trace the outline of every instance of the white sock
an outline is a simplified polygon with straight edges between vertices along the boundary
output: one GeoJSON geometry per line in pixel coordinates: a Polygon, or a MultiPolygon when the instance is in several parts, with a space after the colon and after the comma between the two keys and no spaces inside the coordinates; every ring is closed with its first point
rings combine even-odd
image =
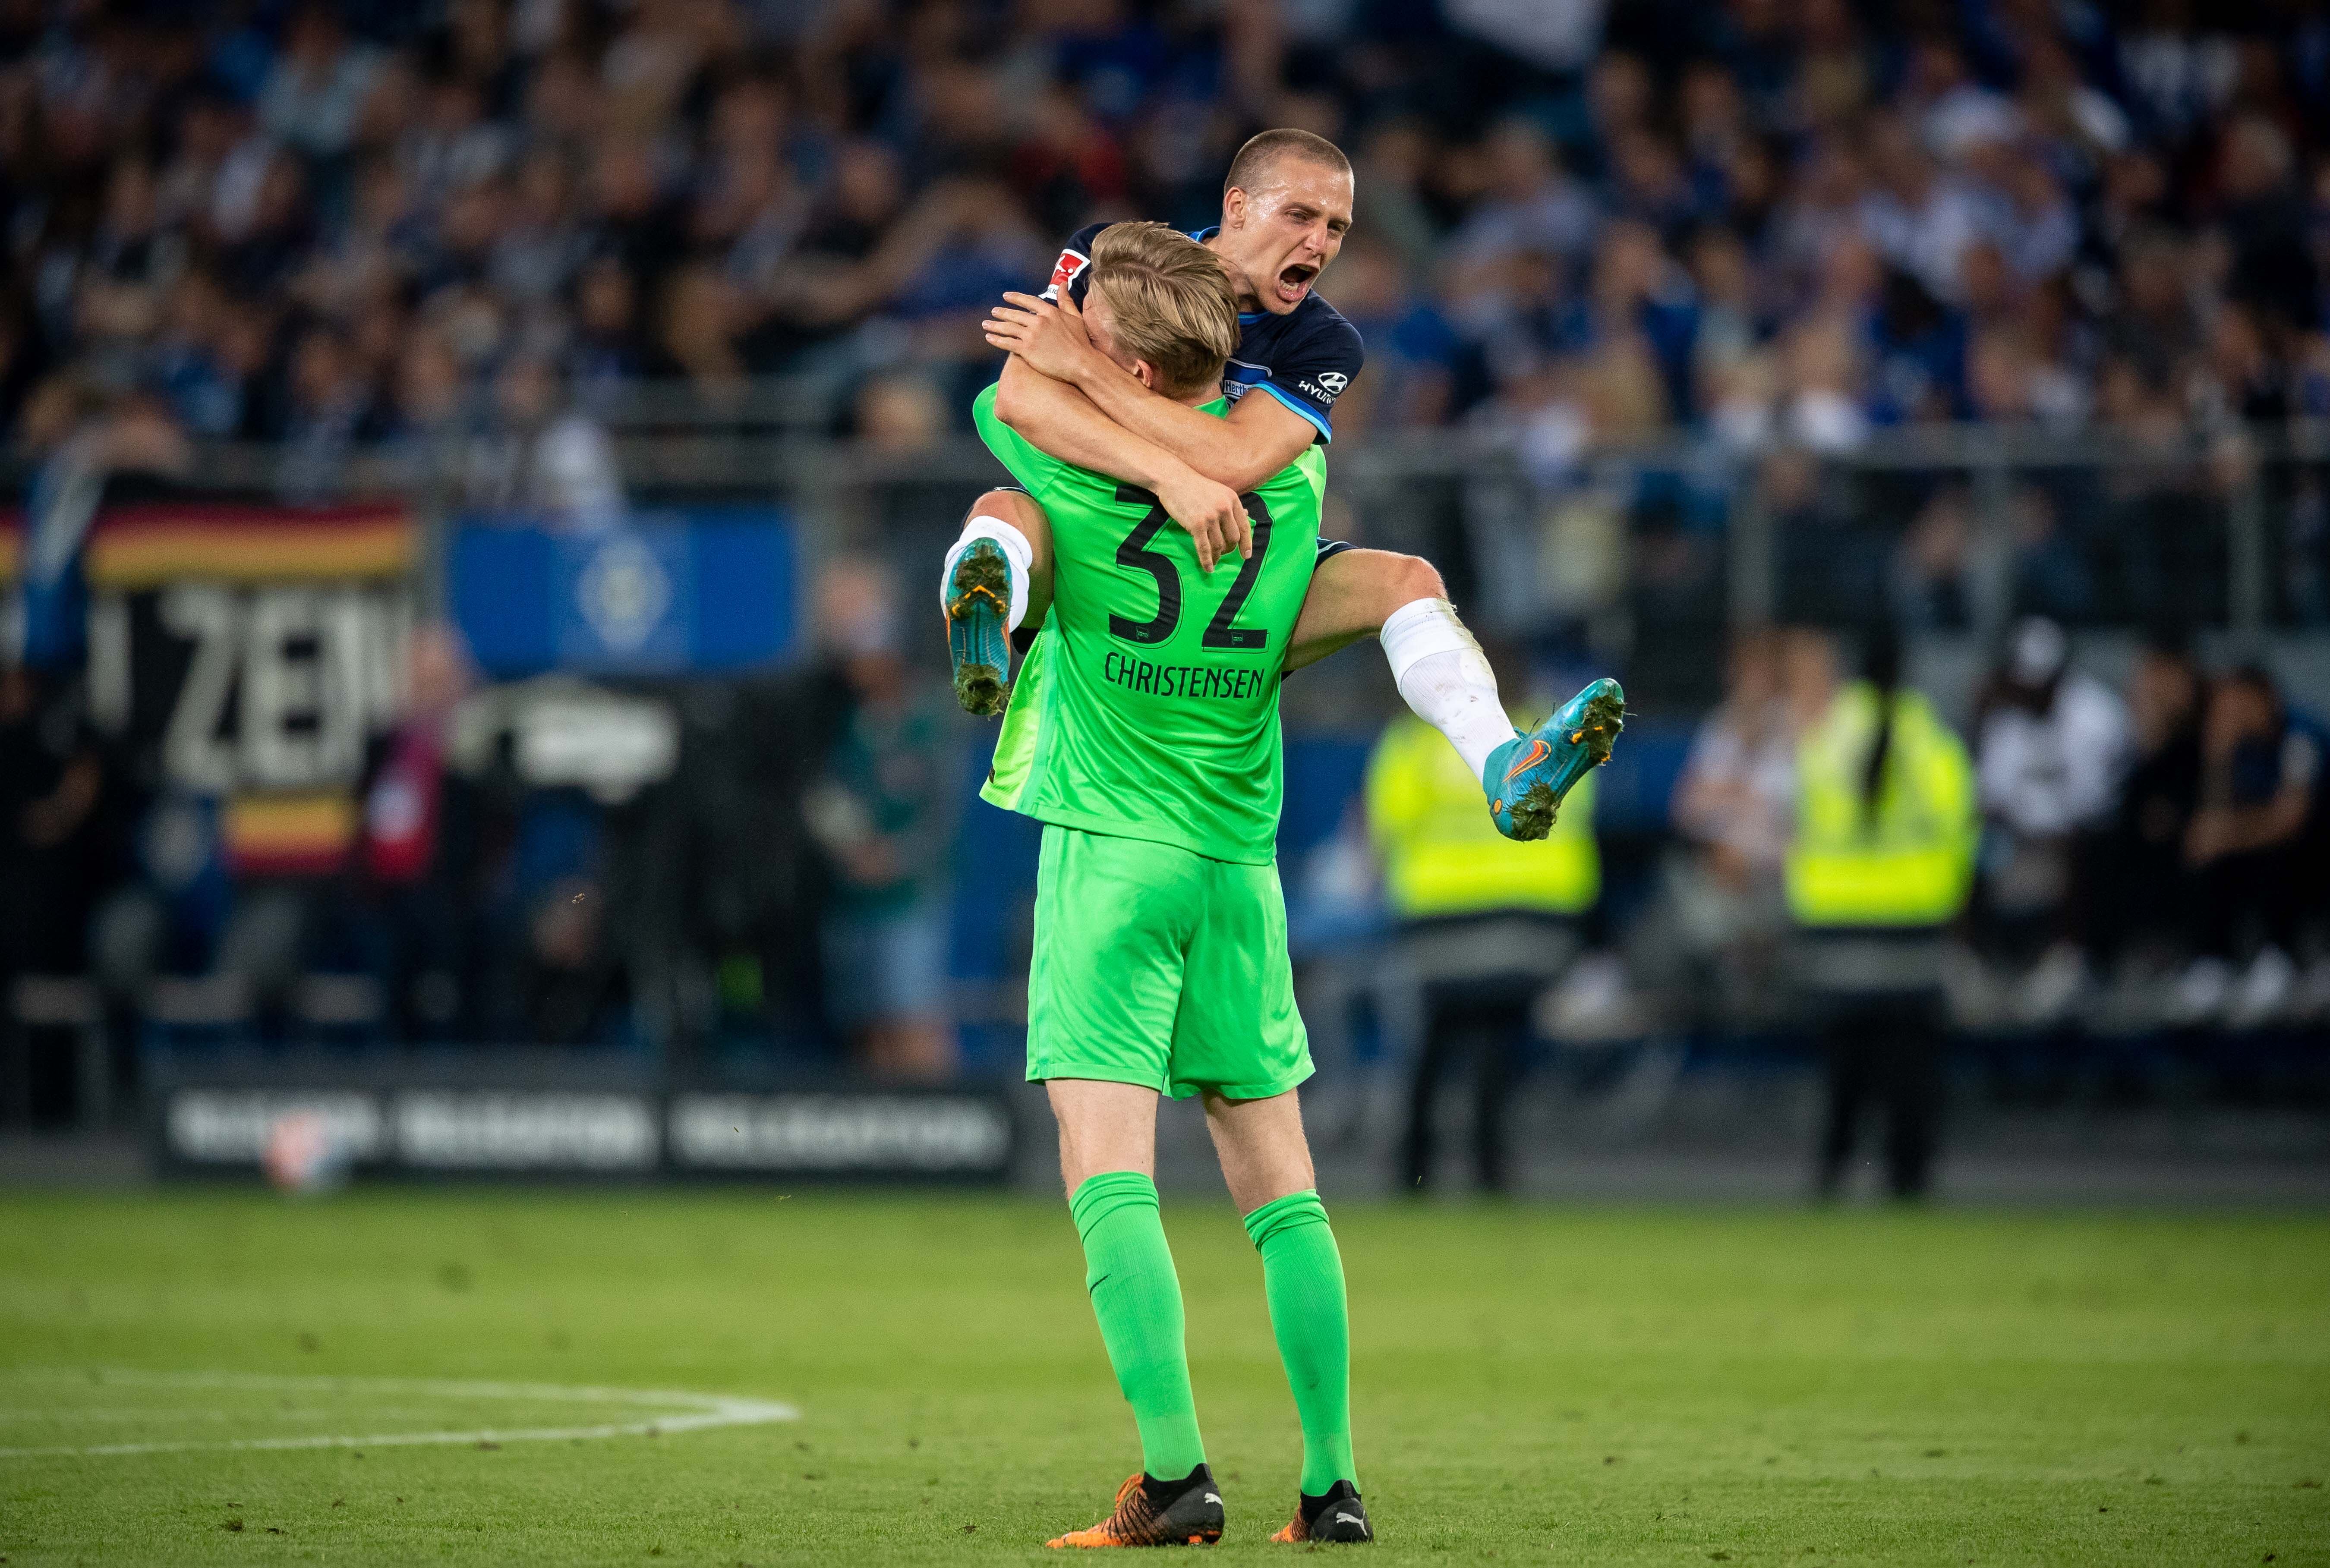
{"type": "Polygon", "coordinates": [[[941,591],[942,610],[952,595],[952,573],[962,554],[972,543],[980,538],[991,539],[1000,546],[1010,564],[1010,600],[1007,617],[1007,633],[1018,628],[1027,609],[1033,558],[1032,545],[1021,531],[1009,522],[991,515],[977,515],[969,520],[961,537],[945,556],[942,572],[941,591]]]}
{"type": "Polygon", "coordinates": [[[1450,740],[1476,779],[1481,775],[1490,753],[1517,733],[1501,704],[1495,675],[1476,641],[1446,599],[1423,599],[1404,605],[1387,619],[1378,635],[1397,685],[1411,710],[1450,740]]]}

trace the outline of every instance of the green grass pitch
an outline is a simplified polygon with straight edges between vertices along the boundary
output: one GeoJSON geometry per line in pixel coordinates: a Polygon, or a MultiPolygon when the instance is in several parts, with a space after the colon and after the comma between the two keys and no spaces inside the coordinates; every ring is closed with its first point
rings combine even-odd
{"type": "MultiPolygon", "coordinates": [[[[1138,1454],[1081,1289],[1082,1263],[1063,1204],[1003,1197],[508,1189],[367,1190],[307,1204],[248,1191],[0,1199],[0,1559],[22,1563],[1036,1562],[1047,1535],[1096,1518],[1138,1454]],[[636,1435],[395,1446],[394,1434],[627,1424],[644,1410],[571,1389],[677,1390],[798,1407],[798,1421],[636,1435]],[[367,1440],[363,1447],[223,1448],[299,1438],[367,1440]],[[198,1445],[133,1453],[26,1452],[125,1444],[198,1445]]],[[[1339,1205],[1335,1206],[1353,1291],[1359,1460],[1384,1561],[1617,1563],[2330,1563],[2330,1218],[1339,1205]]],[[[1293,1502],[1298,1436],[1264,1316],[1257,1262],[1225,1199],[1168,1196],[1201,1413],[1231,1519],[1221,1554],[1258,1562],[1302,1551],[1265,1543],[1293,1502]]]]}

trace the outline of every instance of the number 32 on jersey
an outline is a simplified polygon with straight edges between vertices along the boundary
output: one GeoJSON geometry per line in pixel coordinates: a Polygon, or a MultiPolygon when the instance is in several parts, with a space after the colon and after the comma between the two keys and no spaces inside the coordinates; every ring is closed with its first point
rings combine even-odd
{"type": "MultiPolygon", "coordinates": [[[[1179,567],[1171,558],[1151,547],[1171,519],[1152,493],[1136,486],[1119,484],[1116,500],[1146,505],[1145,515],[1118,547],[1114,558],[1118,565],[1148,573],[1156,582],[1159,598],[1158,614],[1145,623],[1114,613],[1109,618],[1112,636],[1140,645],[1158,645],[1170,639],[1179,624],[1184,601],[1179,567]]],[[[1239,497],[1253,523],[1253,549],[1199,640],[1204,648],[1251,651],[1266,646],[1267,631],[1234,624],[1255,588],[1267,552],[1273,524],[1268,507],[1258,496],[1248,494],[1239,497]]]]}

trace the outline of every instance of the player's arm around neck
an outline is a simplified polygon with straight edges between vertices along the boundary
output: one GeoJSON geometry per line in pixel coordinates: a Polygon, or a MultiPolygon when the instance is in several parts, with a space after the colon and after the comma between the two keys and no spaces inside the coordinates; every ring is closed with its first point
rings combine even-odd
{"type": "MultiPolygon", "coordinates": [[[[1190,534],[1203,568],[1210,572],[1222,555],[1251,553],[1251,526],[1235,491],[1160,447],[1106,417],[1075,387],[1041,374],[1014,354],[1007,361],[994,402],[994,416],[1037,449],[1062,462],[1143,487],[1158,496],[1170,516],[1190,534]]],[[[1144,395],[1203,424],[1219,427],[1227,421],[1184,408],[1141,390],[1144,395]]],[[[1113,375],[1139,389],[1139,383],[1103,359],[1113,375]]]]}
{"type": "MultiPolygon", "coordinates": [[[[1064,292],[1058,303],[1012,292],[987,324],[989,343],[1011,353],[998,402],[998,415],[1037,448],[1065,457],[1047,439],[1056,432],[1033,428],[1014,414],[1046,421],[1067,406],[1054,398],[1018,395],[1043,380],[1075,390],[1105,420],[1179,459],[1205,477],[1245,494],[1273,477],[1310,445],[1315,432],[1309,421],[1273,399],[1250,397],[1236,404],[1226,420],[1198,412],[1189,401],[1166,398],[1127,375],[1090,340],[1073,294],[1064,292]]],[[[1105,463],[1082,463],[1123,477],[1129,477],[1105,463]]]]}
{"type": "Polygon", "coordinates": [[[1093,376],[1089,382],[1080,376],[1076,383],[1100,412],[1120,426],[1183,460],[1200,474],[1243,494],[1253,490],[1276,475],[1312,444],[1317,431],[1311,423],[1271,397],[1249,396],[1237,401],[1226,418],[1217,418],[1156,394],[1128,377],[1093,376]]]}
{"type": "Polygon", "coordinates": [[[1037,449],[1063,462],[1157,491],[1189,467],[1169,452],[1110,420],[1077,387],[1040,374],[1015,354],[1007,361],[997,388],[994,415],[1037,449]]]}

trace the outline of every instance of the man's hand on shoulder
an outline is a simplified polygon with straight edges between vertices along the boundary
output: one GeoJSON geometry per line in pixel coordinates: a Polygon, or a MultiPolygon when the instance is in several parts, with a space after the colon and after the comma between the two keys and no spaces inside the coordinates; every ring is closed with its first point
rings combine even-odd
{"type": "Polygon", "coordinates": [[[1242,559],[1252,555],[1252,524],[1237,494],[1226,486],[1208,478],[1178,460],[1155,486],[1155,494],[1170,517],[1190,534],[1202,569],[1210,574],[1217,562],[1234,552],[1242,559]]]}
{"type": "Polygon", "coordinates": [[[1057,306],[1034,295],[1013,291],[1003,296],[1008,303],[993,307],[981,327],[989,345],[1016,354],[1032,369],[1054,380],[1075,384],[1089,361],[1098,359],[1071,293],[1063,289],[1057,306]]]}

